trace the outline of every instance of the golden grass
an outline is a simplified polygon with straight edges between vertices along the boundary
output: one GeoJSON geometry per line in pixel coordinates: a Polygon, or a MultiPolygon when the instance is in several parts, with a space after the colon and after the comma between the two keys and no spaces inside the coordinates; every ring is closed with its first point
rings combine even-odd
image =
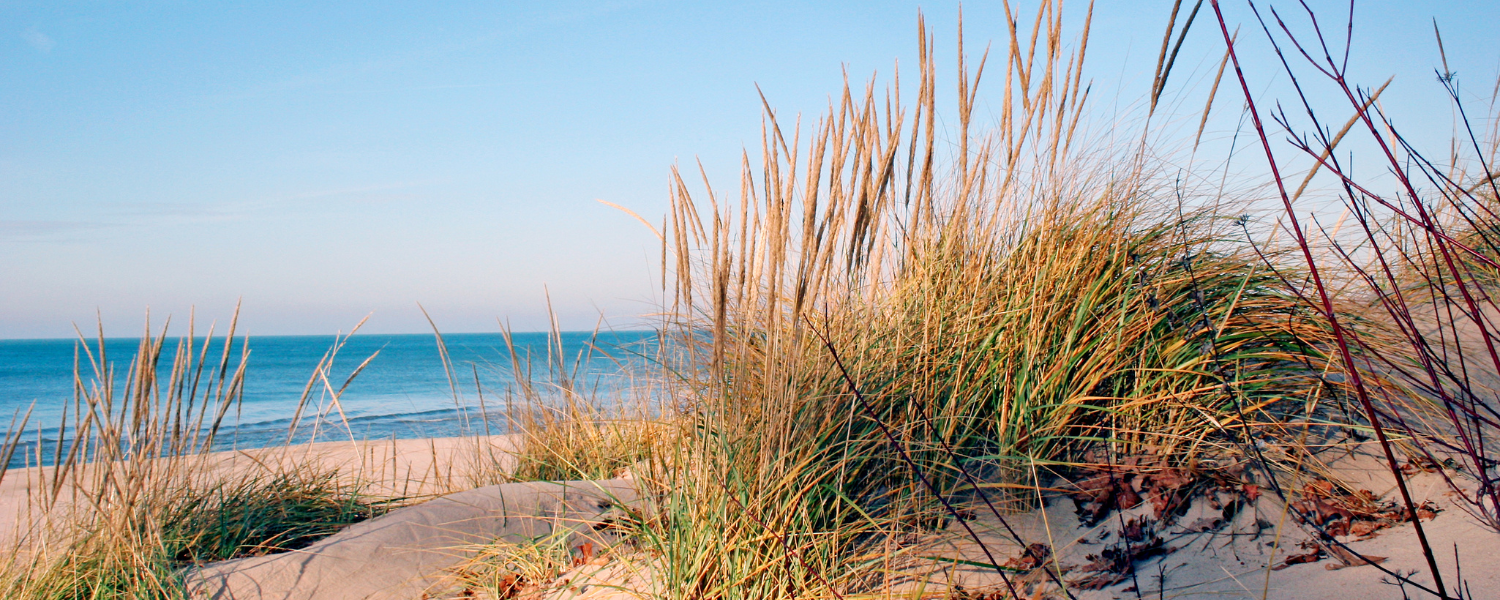
{"type": "MultiPolygon", "coordinates": [[[[244,384],[248,339],[234,339],[235,320],[224,337],[216,340],[211,329],[200,344],[191,324],[169,356],[166,325],[156,334],[148,327],[122,379],[114,372],[101,335],[97,345],[80,344],[84,364],[75,373],[75,399],[64,415],[49,466],[9,474],[26,477],[27,501],[13,532],[0,556],[0,596],[11,598],[183,598],[182,567],[195,563],[295,549],[410,499],[367,494],[368,478],[384,465],[360,464],[342,470],[289,455],[291,447],[238,455],[217,454],[215,441],[238,405],[244,384]],[[208,353],[217,342],[223,349],[217,357],[208,353]]],[[[299,417],[318,383],[328,386],[334,406],[343,387],[335,390],[326,377],[343,339],[323,359],[303,395],[299,417]]]]}
{"type": "Polygon", "coordinates": [[[679,174],[665,236],[664,265],[671,267],[669,330],[683,350],[679,396],[695,399],[671,463],[684,466],[665,487],[665,518],[640,536],[664,560],[670,597],[815,597],[873,591],[901,576],[901,538],[949,521],[941,498],[975,499],[972,478],[1037,486],[1031,466],[1077,464],[1092,447],[1108,454],[1162,453],[1190,467],[1195,457],[1241,455],[1245,440],[1322,409],[1329,333],[1281,279],[1299,272],[1248,245],[1230,214],[1236,207],[1166,180],[1145,144],[1099,148],[1080,124],[1087,89],[1080,76],[1087,39],[1064,40],[1060,5],[1043,2],[1030,40],[1015,33],[999,63],[1005,71],[994,129],[973,132],[972,115],[986,58],[971,75],[959,55],[957,128],[944,129],[936,117],[932,40],[920,25],[921,63],[914,109],[901,104],[899,83],[883,94],[848,87],[803,143],[801,124],[789,132],[768,104],[759,171],[744,161],[738,202],[731,202],[704,180],[702,197],[679,174]]]}

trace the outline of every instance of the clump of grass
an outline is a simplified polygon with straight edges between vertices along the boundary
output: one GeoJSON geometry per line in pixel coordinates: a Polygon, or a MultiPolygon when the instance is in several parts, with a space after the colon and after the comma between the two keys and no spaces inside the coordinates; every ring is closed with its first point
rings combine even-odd
{"type": "Polygon", "coordinates": [[[570,400],[562,409],[533,405],[511,412],[511,417],[522,437],[519,448],[513,455],[514,467],[502,477],[509,481],[554,481],[608,479],[623,475],[630,467],[659,455],[656,451],[666,440],[666,426],[650,420],[622,418],[609,418],[599,414],[594,407],[570,400]]]}
{"type": "Polygon", "coordinates": [[[351,485],[338,483],[337,474],[284,473],[238,477],[195,489],[175,489],[161,498],[144,498],[146,505],[162,502],[162,506],[124,518],[117,513],[59,523],[74,540],[61,548],[40,548],[29,563],[11,563],[9,576],[0,586],[8,597],[44,599],[81,598],[171,599],[184,597],[182,569],[200,563],[298,549],[354,523],[379,514],[389,505],[361,497],[351,485]]]}
{"type": "Polygon", "coordinates": [[[30,470],[34,521],[22,524],[22,533],[0,567],[0,596],[43,600],[91,598],[168,599],[184,597],[181,568],[191,563],[297,548],[384,509],[385,504],[361,495],[359,481],[307,465],[278,469],[263,461],[259,471],[235,470],[234,462],[212,455],[223,424],[240,399],[248,353],[247,340],[234,340],[235,320],[231,322],[217,362],[208,354],[215,341],[211,328],[200,348],[192,327],[178,343],[168,369],[162,369],[167,328],[155,335],[148,326],[121,385],[105,351],[102,332],[98,346],[80,345],[94,377],[87,383],[80,368],[75,375],[75,401],[59,430],[53,466],[30,470]]]}
{"type": "MultiPolygon", "coordinates": [[[[533,539],[517,540],[500,540],[477,547],[472,558],[453,573],[453,585],[468,595],[481,591],[488,593],[489,597],[504,600],[517,596],[524,591],[546,585],[587,558],[575,555],[575,549],[570,545],[574,534],[565,528],[533,539]]],[[[591,555],[594,547],[588,544],[591,555]]]]}
{"type": "Polygon", "coordinates": [[[652,395],[649,388],[642,386],[631,389],[631,398],[615,398],[610,409],[604,406],[598,393],[579,380],[581,366],[593,362],[600,350],[595,343],[597,333],[571,361],[562,355],[561,334],[555,325],[549,332],[547,367],[541,374],[530,368],[534,358],[517,351],[508,330],[503,331],[509,353],[515,389],[506,391],[505,418],[508,428],[519,436],[517,451],[510,456],[514,463],[502,476],[506,481],[551,481],[605,479],[619,476],[629,467],[657,455],[656,450],[666,443],[668,428],[654,416],[647,403],[652,395]]]}
{"type": "MultiPolygon", "coordinates": [[[[633,380],[634,384],[613,397],[601,396],[597,383],[583,374],[584,367],[602,361],[620,362],[599,347],[597,329],[574,357],[565,355],[561,331],[553,315],[544,356],[533,356],[528,349],[517,348],[508,326],[501,329],[509,361],[504,365],[508,382],[503,390],[487,390],[479,384],[478,366],[472,364],[480,424],[469,423],[469,429],[481,429],[486,435],[476,439],[471,484],[484,485],[521,481],[556,481],[606,479],[621,476],[632,466],[657,456],[659,449],[669,444],[669,434],[672,430],[653,406],[656,382],[649,378],[633,380]],[[491,437],[501,431],[512,437],[498,449],[491,437]],[[497,412],[502,419],[492,424],[490,404],[500,401],[503,405],[497,412]]],[[[454,365],[450,362],[442,336],[433,325],[456,405],[468,409],[454,365]]],[[[627,352],[651,352],[652,347],[620,349],[627,352]]]]}
{"type": "Polygon", "coordinates": [[[355,523],[377,516],[391,508],[392,501],[363,496],[360,484],[342,481],[337,471],[318,472],[306,468],[239,477],[189,491],[168,504],[158,518],[163,546],[175,564],[208,562],[299,549],[355,523]]]}
{"type": "Polygon", "coordinates": [[[21,543],[33,546],[12,554],[2,584],[8,596],[35,598],[171,598],[181,596],[181,586],[162,536],[159,517],[174,495],[188,489],[206,466],[205,458],[225,417],[241,396],[247,350],[241,341],[238,365],[233,364],[234,324],[233,320],[216,367],[209,370],[212,329],[197,353],[192,329],[178,344],[167,381],[159,378],[166,333],[155,336],[148,326],[120,389],[116,387],[115,372],[105,353],[102,331],[96,351],[81,345],[94,376],[92,385],[86,385],[81,372],[75,374],[74,428],[60,427],[55,467],[35,470],[42,519],[21,543]]]}
{"type": "Polygon", "coordinates": [[[24,576],[7,578],[0,587],[7,597],[43,600],[71,600],[89,598],[116,598],[124,600],[169,600],[186,599],[180,576],[151,540],[141,539],[123,539],[110,535],[89,536],[65,549],[63,554],[56,556],[44,555],[39,562],[23,566],[27,572],[24,576]]]}
{"type": "Polygon", "coordinates": [[[1329,387],[1321,375],[1331,361],[1329,331],[1284,280],[1296,272],[1240,239],[1229,214],[1240,212],[1163,177],[1143,147],[1088,147],[1081,117],[1088,90],[1080,82],[1086,37],[1068,50],[1059,5],[1043,2],[1029,43],[1011,27],[997,128],[980,134],[969,131],[983,61],[971,77],[960,54],[957,130],[939,127],[930,37],[922,28],[918,100],[910,113],[900,102],[899,86],[879,97],[872,82],[861,94],[848,87],[802,146],[802,130],[786,131],[768,106],[760,172],[745,161],[738,203],[724,199],[704,180],[706,202],[697,202],[679,175],[664,240],[675,283],[669,320],[681,350],[682,395],[691,397],[689,440],[671,461],[683,467],[666,492],[659,526],[644,536],[663,556],[673,597],[802,597],[875,589],[900,575],[905,537],[950,523],[958,502],[1004,503],[976,486],[1035,486],[1038,469],[1085,461],[1084,450],[1163,453],[1176,463],[1241,452],[1240,438],[1282,433],[1291,417],[1315,413],[1329,387]],[[957,153],[944,157],[935,139],[952,138],[957,153]]]}

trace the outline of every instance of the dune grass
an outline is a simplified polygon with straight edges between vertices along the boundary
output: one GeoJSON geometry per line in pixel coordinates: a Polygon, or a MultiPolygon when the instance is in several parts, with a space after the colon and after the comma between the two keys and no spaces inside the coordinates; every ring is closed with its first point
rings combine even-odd
{"type": "Polygon", "coordinates": [[[1013,36],[1003,55],[968,72],[961,55],[956,128],[944,129],[936,115],[932,40],[922,28],[919,92],[913,109],[900,104],[899,89],[846,88],[829,113],[812,125],[806,142],[768,107],[760,171],[745,162],[737,204],[715,191],[705,177],[701,199],[679,175],[665,237],[671,294],[670,330],[686,350],[681,393],[697,400],[674,463],[686,466],[667,487],[660,527],[643,535],[664,556],[671,597],[819,597],[876,590],[900,577],[901,540],[949,522],[959,502],[1014,506],[1035,496],[1003,491],[1036,487],[1036,472],[1138,453],[1160,454],[1189,467],[1202,457],[1244,457],[1243,440],[1281,434],[1346,399],[1323,375],[1337,366],[1328,327],[1285,282],[1299,271],[1274,252],[1250,245],[1234,217],[1241,206],[1169,179],[1143,143],[1119,149],[1095,143],[1080,118],[1085,95],[1079,73],[1087,40],[1064,40],[1060,6],[1043,2],[1031,40],[1013,36]],[[1000,122],[990,131],[970,131],[976,91],[985,64],[1001,68],[1000,122]]]}
{"type": "Polygon", "coordinates": [[[309,469],[250,474],[193,490],[174,499],[159,516],[163,545],[176,564],[199,563],[299,549],[352,524],[384,513],[393,502],[363,495],[358,484],[342,482],[337,471],[320,473],[309,469]]]}
{"type": "Polygon", "coordinates": [[[570,545],[572,533],[561,529],[556,533],[516,542],[501,540],[474,549],[474,554],[464,567],[457,570],[452,578],[457,587],[471,592],[481,590],[498,600],[507,600],[520,594],[525,590],[549,583],[574,566],[576,558],[570,545]]]}
{"type": "MultiPolygon", "coordinates": [[[[667,427],[650,404],[652,379],[637,373],[628,396],[603,397],[579,378],[581,368],[598,357],[614,360],[596,345],[598,331],[575,358],[564,357],[556,319],[550,333],[547,358],[542,373],[531,368],[533,358],[518,351],[508,329],[504,331],[514,388],[505,390],[505,428],[519,436],[516,450],[507,457],[512,464],[496,473],[499,481],[557,481],[607,479],[620,476],[631,466],[659,455],[659,448],[668,442],[667,427]]],[[[623,349],[622,351],[642,351],[647,349],[623,349]]]]}
{"type": "MultiPolygon", "coordinates": [[[[1325,249],[1254,239],[1243,215],[1258,198],[1225,199],[1221,188],[1183,183],[1214,178],[1177,173],[1153,151],[1151,119],[1108,144],[1093,136],[1082,114],[1088,91],[1080,75],[1087,38],[1063,40],[1062,7],[1043,1],[1028,40],[1012,22],[1008,47],[969,72],[960,54],[956,118],[945,127],[936,115],[932,40],[921,27],[917,102],[903,106],[900,86],[845,88],[821,120],[791,127],[767,104],[759,167],[744,160],[737,199],[678,174],[663,238],[668,302],[667,329],[682,349],[678,397],[691,398],[661,502],[664,514],[641,531],[639,543],[661,556],[669,597],[828,597],[877,592],[912,575],[908,540],[958,521],[959,509],[991,510],[1004,525],[1003,509],[1025,507],[1052,474],[1144,453],[1191,470],[1204,463],[1256,465],[1245,475],[1278,491],[1300,487],[1308,446],[1347,436],[1363,437],[1388,417],[1405,424],[1400,438],[1380,442],[1415,454],[1486,446],[1463,439],[1465,428],[1488,440],[1487,396],[1467,387],[1456,410],[1390,375],[1390,321],[1367,310],[1376,294],[1355,286],[1321,304],[1310,291],[1316,263],[1301,262],[1304,250],[1338,256],[1336,240],[1325,249]],[[989,105],[999,120],[988,130],[971,130],[980,75],[1003,93],[989,105]],[[1364,348],[1343,349],[1341,335],[1363,334],[1364,348]],[[1445,410],[1467,419],[1432,428],[1445,410]],[[1369,395],[1380,395],[1381,408],[1369,411],[1369,395]]],[[[1427,258],[1406,281],[1445,282],[1450,313],[1482,252],[1467,252],[1468,272],[1439,264],[1445,234],[1429,226],[1410,251],[1427,258]]],[[[1481,239],[1493,214],[1472,198],[1448,220],[1481,239]]],[[[1426,340],[1429,365],[1441,348],[1447,361],[1462,349],[1426,340]]],[[[1340,276],[1354,281],[1369,263],[1348,260],[1340,276]]],[[[1164,86],[1173,54],[1165,46],[1156,81],[1164,86]]],[[[1014,596],[999,555],[983,550],[1014,596]]],[[[1053,593],[1068,595],[1061,574],[1051,574],[1053,593]]],[[[1477,509],[1489,501],[1482,476],[1477,509]]],[[[1477,474],[1493,468],[1476,456],[1477,474]]]]}
{"type": "Polygon", "coordinates": [[[530,348],[518,348],[508,326],[501,327],[508,362],[490,366],[505,372],[507,382],[502,389],[488,389],[480,384],[477,365],[469,365],[473,372],[473,387],[465,386],[449,357],[441,332],[433,327],[456,406],[465,411],[465,430],[485,433],[475,446],[469,476],[472,486],[527,481],[561,481],[606,479],[620,476],[632,465],[658,457],[660,448],[671,443],[663,413],[654,405],[661,379],[653,373],[621,368],[619,375],[631,378],[623,390],[605,394],[599,389],[598,373],[585,372],[585,367],[601,361],[621,366],[634,357],[658,365],[660,357],[647,355],[664,351],[660,343],[614,350],[641,356],[614,356],[599,346],[597,328],[573,357],[566,354],[557,320],[548,305],[550,323],[544,356],[533,355],[530,348]],[[507,449],[498,449],[486,439],[499,431],[512,437],[507,449]],[[466,391],[474,393],[473,402],[464,395],[466,391]]]}
{"type": "Polygon", "coordinates": [[[238,476],[206,486],[173,489],[138,496],[142,505],[131,515],[118,510],[96,517],[50,522],[48,526],[65,528],[60,534],[69,541],[59,549],[38,549],[28,562],[11,562],[0,588],[7,597],[47,599],[104,598],[185,598],[181,570],[194,564],[298,549],[352,524],[384,512],[387,503],[363,497],[349,485],[338,483],[336,473],[321,474],[306,471],[238,476]]]}
{"type": "Polygon", "coordinates": [[[117,380],[101,336],[98,345],[80,344],[86,363],[75,376],[76,399],[53,447],[57,450],[52,465],[28,470],[31,508],[13,548],[7,548],[0,573],[0,597],[48,599],[119,598],[183,598],[182,569],[190,564],[295,549],[389,508],[393,500],[365,496],[359,477],[262,453],[254,466],[236,468],[231,457],[213,453],[220,430],[241,397],[248,351],[247,340],[235,340],[232,320],[218,357],[208,354],[216,340],[211,329],[199,347],[191,323],[169,358],[166,326],[158,333],[146,331],[123,379],[117,380]]]}
{"type": "Polygon", "coordinates": [[[216,366],[208,354],[210,343],[195,352],[192,326],[173,354],[169,379],[162,382],[158,366],[164,357],[165,338],[147,330],[125,376],[123,388],[118,388],[101,336],[96,349],[81,345],[94,376],[92,385],[86,384],[81,371],[75,375],[74,423],[71,440],[57,439],[58,460],[51,469],[37,469],[34,474],[45,516],[17,543],[25,545],[11,553],[0,585],[8,597],[41,598],[172,598],[182,594],[163,532],[161,517],[176,493],[191,489],[223,418],[238,399],[243,387],[245,349],[242,341],[238,363],[234,362],[234,325],[232,321],[216,366]]]}

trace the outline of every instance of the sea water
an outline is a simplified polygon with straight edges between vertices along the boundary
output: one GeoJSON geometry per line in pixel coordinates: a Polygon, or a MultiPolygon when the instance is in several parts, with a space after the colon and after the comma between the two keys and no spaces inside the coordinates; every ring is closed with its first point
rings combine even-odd
{"type": "MultiPolygon", "coordinates": [[[[504,404],[518,400],[515,367],[529,372],[543,396],[556,396],[553,364],[560,364],[585,397],[607,409],[635,393],[656,349],[655,332],[564,332],[550,341],[546,333],[512,333],[517,363],[501,334],[444,334],[442,347],[434,334],[349,336],[335,358],[325,381],[315,379],[293,441],[322,440],[438,437],[505,432],[504,404]],[[326,388],[340,389],[353,371],[368,358],[369,362],[333,404],[326,388]],[[441,348],[446,348],[451,369],[445,369],[441,348]]],[[[87,389],[101,382],[89,358],[98,359],[100,342],[91,339],[86,350],[79,340],[0,340],[0,420],[32,412],[23,443],[10,462],[11,467],[48,462],[57,439],[67,440],[69,431],[59,429],[66,408],[74,405],[75,373],[87,389]]],[[[292,418],[319,364],[337,341],[333,336],[252,336],[233,340],[229,370],[231,375],[247,342],[249,351],[241,400],[230,409],[216,447],[225,449],[262,447],[287,442],[292,418]]],[[[104,359],[114,370],[113,380],[117,397],[124,393],[126,374],[139,348],[139,339],[115,338],[104,341],[104,359]]],[[[212,377],[224,350],[222,339],[211,340],[204,378],[212,377]]],[[[157,371],[165,382],[179,340],[167,339],[157,371]]],[[[203,339],[194,341],[194,354],[202,350],[203,339]]],[[[77,415],[68,415],[70,430],[77,415]]]]}

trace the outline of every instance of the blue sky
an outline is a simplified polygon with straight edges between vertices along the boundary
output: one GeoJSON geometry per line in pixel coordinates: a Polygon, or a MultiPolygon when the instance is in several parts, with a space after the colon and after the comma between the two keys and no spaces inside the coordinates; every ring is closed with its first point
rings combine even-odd
{"type": "MultiPolygon", "coordinates": [[[[134,334],[146,309],[181,319],[195,305],[201,320],[224,319],[238,298],[244,301],[243,324],[256,334],[333,333],[373,312],[369,331],[424,332],[420,301],[446,331],[495,331],[498,317],[523,330],[545,327],[545,288],[566,328],[590,328],[601,313],[622,327],[653,310],[659,280],[656,239],[635,221],[594,201],[601,198],[658,218],[666,204],[669,167],[700,159],[726,187],[736,180],[739,151],[759,145],[760,105],[756,83],[783,114],[818,115],[847,72],[857,80],[915,62],[915,16],[921,7],[936,35],[944,86],[950,86],[957,5],[907,2],[788,4],[622,2],[606,3],[244,3],[2,2],[0,17],[0,337],[68,337],[75,322],[90,327],[98,310],[111,334],[134,334]]],[[[1399,75],[1388,101],[1411,122],[1446,136],[1452,120],[1430,77],[1437,58],[1429,20],[1438,18],[1455,71],[1487,97],[1500,61],[1491,30],[1500,12],[1488,2],[1364,3],[1356,8],[1356,74],[1368,85],[1399,75]]],[[[1145,93],[1170,3],[1099,1],[1090,58],[1096,112],[1127,107],[1145,93]]],[[[1206,5],[1179,61],[1184,111],[1223,51],[1206,5]]],[[[973,3],[964,12],[971,54],[1005,33],[999,6],[973,3]]],[[[1262,54],[1246,60],[1268,96],[1276,93],[1274,73],[1262,54]]],[[[1230,20],[1249,22],[1243,2],[1228,1],[1230,20]]],[[[1330,2],[1323,12],[1338,19],[1344,9],[1330,2]]],[[[1074,23],[1087,4],[1074,2],[1074,23]]],[[[1264,37],[1247,27],[1251,44],[1264,37]]]]}

